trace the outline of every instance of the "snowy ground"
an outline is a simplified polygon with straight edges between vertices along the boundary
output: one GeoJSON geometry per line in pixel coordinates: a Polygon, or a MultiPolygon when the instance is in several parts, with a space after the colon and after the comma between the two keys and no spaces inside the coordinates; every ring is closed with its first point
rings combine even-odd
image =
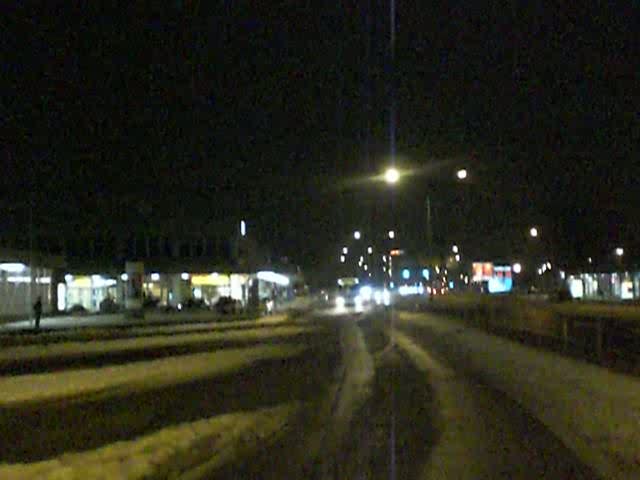
{"type": "Polygon", "coordinates": [[[75,479],[98,480],[132,480],[154,478],[166,478],[197,479],[203,474],[234,458],[248,454],[268,438],[277,435],[300,406],[293,404],[286,404],[277,407],[255,411],[232,413],[168,428],[131,441],[120,442],[87,452],[73,453],[49,460],[27,464],[0,464],[0,477],[4,480],[71,480],[75,479]]]}
{"type": "Polygon", "coordinates": [[[52,357],[81,356],[109,353],[133,351],[172,346],[186,346],[212,342],[253,341],[267,340],[277,337],[292,337],[314,331],[313,327],[305,326],[287,326],[277,327],[273,326],[268,329],[260,328],[219,331],[204,333],[185,333],[189,330],[175,330],[171,332],[158,328],[160,335],[95,342],[63,342],[50,344],[5,348],[0,351],[0,365],[4,362],[12,362],[36,358],[45,359],[52,357]]]}
{"type": "MultiPolygon", "coordinates": [[[[640,381],[636,378],[614,373],[605,369],[556,354],[524,346],[509,340],[489,335],[478,330],[466,327],[455,320],[426,314],[401,313],[397,327],[411,331],[422,330],[440,352],[449,356],[483,379],[489,385],[503,392],[533,414],[586,464],[592,466],[605,478],[623,479],[640,478],[640,381]]],[[[440,367],[432,358],[424,355],[406,336],[398,335],[398,342],[416,361],[427,369],[437,371],[443,379],[452,378],[451,371],[440,367]]],[[[442,458],[451,458],[450,453],[442,458]]]]}

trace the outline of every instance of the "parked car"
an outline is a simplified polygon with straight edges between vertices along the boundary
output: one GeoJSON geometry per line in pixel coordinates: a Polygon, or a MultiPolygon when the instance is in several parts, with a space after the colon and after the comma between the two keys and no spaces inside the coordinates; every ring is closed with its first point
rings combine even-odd
{"type": "Polygon", "coordinates": [[[103,299],[99,307],[101,313],[117,313],[119,310],[119,306],[112,298],[108,297],[104,299],[103,299]]]}
{"type": "Polygon", "coordinates": [[[215,309],[217,313],[224,314],[231,314],[238,313],[241,309],[241,304],[239,301],[227,296],[225,297],[220,297],[215,305],[215,309]]]}
{"type": "Polygon", "coordinates": [[[86,308],[79,304],[75,304],[68,309],[67,312],[68,313],[72,315],[86,315],[88,312],[86,308]]]}

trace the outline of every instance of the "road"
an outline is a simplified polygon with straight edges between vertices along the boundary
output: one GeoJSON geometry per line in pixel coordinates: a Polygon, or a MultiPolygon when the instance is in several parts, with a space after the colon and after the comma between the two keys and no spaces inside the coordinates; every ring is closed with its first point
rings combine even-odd
{"type": "Polygon", "coordinates": [[[6,354],[0,361],[0,437],[12,441],[0,443],[0,478],[52,478],[67,471],[88,478],[182,478],[439,479],[480,479],[599,478],[573,452],[527,410],[478,375],[455,354],[436,344],[428,331],[400,321],[398,312],[371,311],[360,314],[318,310],[291,319],[285,316],[247,322],[195,322],[191,325],[155,326],[114,332],[108,327],[91,331],[44,332],[30,337],[0,337],[6,354]]]}

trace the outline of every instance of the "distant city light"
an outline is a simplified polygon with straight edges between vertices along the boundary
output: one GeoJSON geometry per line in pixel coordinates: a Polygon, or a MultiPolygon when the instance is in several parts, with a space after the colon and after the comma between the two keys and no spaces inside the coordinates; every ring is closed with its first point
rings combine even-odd
{"type": "Polygon", "coordinates": [[[427,280],[431,279],[430,278],[430,274],[429,269],[426,269],[426,268],[422,270],[422,276],[427,280]]]}
{"type": "Polygon", "coordinates": [[[371,246],[369,246],[367,250],[368,255],[369,254],[372,254],[373,252],[373,247],[371,246]]]}
{"type": "Polygon", "coordinates": [[[387,262],[387,258],[386,255],[384,255],[383,254],[382,259],[385,264],[387,262]]]}
{"type": "Polygon", "coordinates": [[[539,236],[538,235],[539,233],[537,228],[532,226],[529,232],[531,237],[535,238],[539,236]]]}
{"type": "Polygon", "coordinates": [[[456,254],[455,257],[456,262],[460,262],[461,257],[460,254],[456,254]]]}
{"type": "Polygon", "coordinates": [[[348,253],[348,246],[347,248],[346,246],[342,248],[342,253],[345,255],[349,254],[348,253]]]}
{"type": "Polygon", "coordinates": [[[456,174],[458,179],[462,180],[467,178],[468,174],[467,170],[465,169],[459,169],[456,174]]]}
{"type": "Polygon", "coordinates": [[[452,252],[457,254],[458,252],[459,254],[459,247],[457,245],[453,245],[452,248],[452,252]]]}
{"type": "Polygon", "coordinates": [[[181,275],[182,280],[188,280],[189,278],[189,273],[183,272],[181,275]]]}
{"type": "Polygon", "coordinates": [[[153,281],[155,282],[160,280],[160,274],[158,273],[152,273],[151,276],[151,281],[153,281]]]}
{"type": "Polygon", "coordinates": [[[354,239],[359,240],[361,237],[361,232],[359,231],[355,231],[354,234],[354,239]]]}
{"type": "MultiPolygon", "coordinates": [[[[126,282],[128,279],[129,278],[127,273],[122,273],[120,277],[122,281],[126,282]]],[[[64,277],[67,282],[71,282],[73,279],[74,278],[70,275],[64,277]],[[70,279],[67,279],[67,277],[70,277],[70,279]]]]}
{"type": "Polygon", "coordinates": [[[518,274],[522,272],[522,265],[519,263],[514,263],[512,267],[514,273],[518,274]]]}
{"type": "Polygon", "coordinates": [[[624,254],[624,249],[620,247],[617,247],[615,250],[615,255],[619,257],[622,257],[624,254]]]}
{"type": "Polygon", "coordinates": [[[390,230],[388,233],[388,236],[390,239],[394,239],[395,237],[395,232],[394,230],[390,230]]]}
{"type": "Polygon", "coordinates": [[[367,271],[368,269],[368,265],[366,264],[365,263],[363,267],[364,271],[367,271]]]}
{"type": "Polygon", "coordinates": [[[242,237],[245,237],[247,232],[247,229],[245,220],[241,220],[240,225],[240,232],[242,237]]]}
{"type": "Polygon", "coordinates": [[[345,263],[346,259],[347,258],[343,255],[340,256],[340,261],[341,263],[345,263]]]}
{"type": "Polygon", "coordinates": [[[389,184],[393,184],[397,183],[400,177],[400,174],[398,170],[394,168],[390,168],[386,170],[385,175],[385,181],[389,184]]]}
{"type": "Polygon", "coordinates": [[[546,263],[546,268],[550,270],[551,270],[552,266],[553,265],[549,262],[546,263]]]}
{"type": "Polygon", "coordinates": [[[593,261],[592,257],[588,257],[588,263],[591,264],[593,263],[593,261]]]}
{"type": "Polygon", "coordinates": [[[410,278],[410,270],[408,269],[403,269],[402,272],[402,278],[406,280],[410,278]]]}

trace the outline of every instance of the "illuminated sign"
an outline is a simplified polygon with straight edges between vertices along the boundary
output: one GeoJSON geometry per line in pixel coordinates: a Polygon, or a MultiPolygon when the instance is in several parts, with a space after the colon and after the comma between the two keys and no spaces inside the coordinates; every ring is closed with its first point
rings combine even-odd
{"type": "Polygon", "coordinates": [[[191,281],[192,285],[197,286],[225,286],[229,285],[230,281],[230,277],[227,275],[215,273],[216,274],[195,274],[191,276],[191,281]]]}

